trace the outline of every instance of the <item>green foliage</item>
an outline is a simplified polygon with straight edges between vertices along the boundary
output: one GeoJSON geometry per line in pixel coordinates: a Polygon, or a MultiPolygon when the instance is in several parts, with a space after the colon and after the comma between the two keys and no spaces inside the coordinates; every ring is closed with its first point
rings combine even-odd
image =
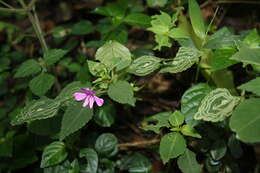
{"type": "Polygon", "coordinates": [[[260,96],[260,77],[256,77],[255,79],[251,80],[248,82],[239,86],[238,88],[242,90],[245,90],[250,92],[255,93],[255,94],[260,96]]]}
{"type": "Polygon", "coordinates": [[[206,31],[205,26],[201,13],[200,8],[196,0],[191,0],[187,1],[189,2],[189,13],[191,21],[192,26],[194,31],[199,38],[204,39],[206,36],[206,31]]]}
{"type": "Polygon", "coordinates": [[[211,151],[210,149],[210,154],[213,159],[217,161],[218,160],[219,160],[224,157],[227,151],[227,147],[224,141],[222,140],[218,140],[220,141],[216,141],[212,146],[211,151]]]}
{"type": "Polygon", "coordinates": [[[108,89],[108,96],[113,100],[119,103],[124,104],[128,104],[134,107],[135,101],[134,95],[133,88],[128,82],[124,81],[118,81],[116,82],[111,84],[108,89]]]}
{"type": "Polygon", "coordinates": [[[195,85],[184,92],[181,99],[181,112],[184,114],[186,123],[191,126],[196,126],[194,125],[198,124],[198,121],[194,119],[194,116],[197,111],[202,100],[212,89],[211,88],[208,84],[204,83],[200,83],[200,84],[195,85]]]}
{"type": "Polygon", "coordinates": [[[41,67],[37,62],[37,61],[30,59],[32,60],[28,60],[22,63],[19,67],[14,77],[17,78],[25,77],[35,74],[39,73],[41,71],[41,67]]]}
{"type": "Polygon", "coordinates": [[[58,49],[51,49],[44,53],[43,57],[45,62],[47,65],[51,65],[55,63],[61,59],[67,52],[66,50],[58,49]]]}
{"type": "Polygon", "coordinates": [[[116,114],[116,110],[115,106],[111,103],[110,102],[106,102],[104,106],[97,108],[96,112],[94,114],[94,121],[99,125],[103,127],[109,127],[114,124],[116,114]]]}
{"type": "Polygon", "coordinates": [[[63,116],[60,134],[60,140],[62,140],[66,138],[66,137],[82,128],[84,126],[92,119],[93,115],[93,110],[89,108],[85,107],[82,106],[82,103],[77,103],[77,104],[69,106],[66,110],[63,116]]]}
{"type": "Polygon", "coordinates": [[[245,65],[250,64],[260,66],[260,48],[250,48],[244,47],[240,49],[237,53],[233,55],[230,59],[238,61],[244,63],[245,65]]]}
{"type": "Polygon", "coordinates": [[[141,56],[133,61],[128,70],[128,72],[134,74],[138,76],[144,76],[149,74],[154,71],[160,67],[160,61],[162,61],[158,58],[153,56],[141,56]]]}
{"type": "Polygon", "coordinates": [[[97,60],[99,60],[103,63],[111,70],[114,68],[116,68],[116,70],[121,70],[125,68],[130,65],[131,61],[131,55],[130,51],[126,47],[119,43],[115,41],[110,41],[106,43],[103,46],[98,49],[95,56],[97,60]]]}
{"type": "Polygon", "coordinates": [[[42,155],[41,166],[41,168],[43,168],[55,165],[61,162],[66,159],[66,158],[68,154],[65,150],[65,144],[62,142],[57,142],[57,141],[50,144],[46,147],[45,148],[42,155]]]}
{"type": "Polygon", "coordinates": [[[228,59],[237,51],[234,49],[230,49],[224,48],[222,49],[218,49],[215,51],[214,52],[212,59],[212,65],[211,67],[212,71],[215,71],[224,69],[237,63],[239,62],[232,60],[228,59]]]}
{"type": "Polygon", "coordinates": [[[149,7],[164,7],[168,1],[169,0],[146,0],[147,3],[149,7]]]}
{"type": "Polygon", "coordinates": [[[179,111],[175,111],[174,113],[170,115],[169,120],[170,124],[173,126],[179,126],[183,124],[184,120],[184,115],[179,111]]]}
{"type": "Polygon", "coordinates": [[[71,33],[74,34],[79,35],[83,35],[91,33],[94,29],[94,27],[93,27],[91,22],[86,20],[83,20],[73,25],[72,30],[71,28],[71,33]]]}
{"type": "Polygon", "coordinates": [[[85,148],[80,151],[80,158],[84,158],[83,157],[87,160],[87,165],[84,165],[84,166],[81,171],[81,172],[86,173],[96,173],[98,168],[98,156],[95,150],[91,148],[85,148]]]}
{"type": "Polygon", "coordinates": [[[260,119],[260,115],[259,113],[260,109],[259,104],[260,106],[260,99],[258,98],[251,98],[240,103],[234,111],[232,116],[230,120],[230,127],[236,134],[237,138],[245,142],[252,142],[252,143],[260,141],[259,131],[260,125],[259,127],[260,119]]]}
{"type": "Polygon", "coordinates": [[[104,133],[98,137],[95,144],[95,148],[98,153],[102,155],[108,156],[112,156],[116,154],[118,150],[118,141],[117,139],[113,134],[109,133],[104,133]]]}
{"type": "Polygon", "coordinates": [[[178,159],[177,164],[178,162],[178,167],[180,168],[183,173],[201,173],[202,167],[202,165],[201,165],[197,162],[195,153],[191,151],[188,149],[187,148],[183,155],[181,155],[178,159]]]}
{"type": "Polygon", "coordinates": [[[128,170],[129,172],[130,173],[150,173],[152,165],[151,164],[147,157],[139,153],[134,153],[134,154],[127,156],[123,157],[121,161],[120,170],[128,170]]]}
{"type": "Polygon", "coordinates": [[[146,28],[150,26],[150,19],[151,21],[150,17],[144,14],[140,13],[133,13],[128,15],[124,18],[124,22],[128,24],[133,26],[137,26],[146,28]]]}
{"type": "Polygon", "coordinates": [[[178,52],[172,62],[173,63],[168,64],[159,71],[162,73],[168,73],[168,72],[172,73],[176,73],[184,71],[191,67],[193,64],[199,61],[199,57],[201,56],[201,52],[194,48],[186,47],[180,47],[179,51],[178,52]]]}
{"type": "Polygon", "coordinates": [[[240,98],[231,95],[229,91],[227,89],[221,88],[217,88],[204,97],[199,107],[198,112],[194,115],[194,119],[199,120],[201,120],[215,122],[223,121],[224,120],[231,115],[234,108],[239,102],[240,98]]]}
{"type": "Polygon", "coordinates": [[[167,163],[170,159],[175,158],[181,155],[185,152],[186,148],[186,142],[182,135],[178,133],[174,132],[170,133],[169,133],[163,136],[160,143],[160,150],[159,148],[160,155],[164,164],[167,163]]]}
{"type": "Polygon", "coordinates": [[[31,90],[34,94],[38,96],[42,96],[45,95],[48,90],[50,90],[55,81],[55,77],[49,74],[45,73],[41,73],[30,81],[29,86],[31,90]]]}
{"type": "Polygon", "coordinates": [[[197,132],[196,131],[194,128],[189,125],[183,125],[181,128],[181,133],[186,136],[189,136],[197,138],[201,138],[201,135],[197,132]]]}
{"type": "Polygon", "coordinates": [[[50,99],[46,98],[42,98],[42,99],[32,101],[25,106],[21,111],[20,114],[15,117],[14,118],[11,123],[13,124],[11,125],[18,125],[26,122],[30,122],[35,120],[46,119],[54,116],[57,114],[59,107],[61,103],[55,100],[50,99]]]}

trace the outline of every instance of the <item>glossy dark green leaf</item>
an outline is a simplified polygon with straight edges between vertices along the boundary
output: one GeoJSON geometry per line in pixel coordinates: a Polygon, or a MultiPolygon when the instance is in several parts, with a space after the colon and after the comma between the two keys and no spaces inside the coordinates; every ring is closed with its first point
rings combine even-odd
{"type": "Polygon", "coordinates": [[[104,133],[100,135],[97,139],[95,144],[95,148],[98,153],[102,155],[109,156],[113,155],[118,149],[118,140],[115,135],[114,135],[110,133],[104,133]]]}
{"type": "Polygon", "coordinates": [[[243,154],[243,150],[239,140],[237,139],[236,138],[234,134],[230,136],[228,140],[228,147],[233,157],[237,159],[241,157],[243,154]]]}
{"type": "Polygon", "coordinates": [[[113,124],[115,120],[114,119],[116,118],[114,118],[116,114],[116,110],[115,106],[111,103],[107,101],[106,101],[104,105],[102,107],[98,107],[95,112],[94,117],[94,121],[99,125],[103,127],[109,127],[113,124]]]}
{"type": "Polygon", "coordinates": [[[41,166],[41,168],[43,168],[55,165],[61,162],[66,159],[66,158],[68,154],[65,149],[65,144],[63,142],[59,142],[57,141],[50,144],[46,147],[45,148],[42,155],[41,166]]]}
{"type": "Polygon", "coordinates": [[[77,131],[86,125],[86,123],[90,121],[92,119],[93,115],[93,110],[87,107],[83,107],[81,102],[79,102],[74,105],[69,106],[66,110],[64,115],[63,116],[60,134],[60,140],[63,140],[68,136],[73,133],[77,131]]]}
{"type": "Polygon", "coordinates": [[[85,148],[81,150],[80,151],[80,158],[84,158],[83,157],[87,160],[87,164],[85,165],[81,165],[81,169],[80,169],[82,173],[96,173],[98,168],[98,156],[95,150],[91,148],[85,148]]]}

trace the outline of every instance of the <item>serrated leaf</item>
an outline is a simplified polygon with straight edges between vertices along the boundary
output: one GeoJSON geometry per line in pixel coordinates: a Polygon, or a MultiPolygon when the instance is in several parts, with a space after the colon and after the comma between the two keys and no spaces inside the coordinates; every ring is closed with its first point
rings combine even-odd
{"type": "Polygon", "coordinates": [[[59,142],[57,141],[50,144],[46,147],[45,148],[42,155],[41,166],[41,168],[43,168],[55,165],[61,162],[66,159],[66,158],[68,154],[65,150],[65,144],[63,142],[59,142]]]}
{"type": "Polygon", "coordinates": [[[202,168],[203,166],[198,163],[196,159],[196,155],[191,151],[187,149],[184,153],[184,154],[179,157],[177,161],[178,166],[181,170],[184,173],[201,173],[202,168]]]}
{"type": "Polygon", "coordinates": [[[202,15],[200,9],[200,8],[196,0],[189,0],[189,14],[191,21],[193,29],[196,34],[199,38],[204,39],[206,36],[206,31],[205,26],[202,15]]]}
{"type": "Polygon", "coordinates": [[[43,57],[45,62],[47,65],[51,65],[55,63],[61,59],[67,52],[66,50],[58,49],[51,49],[44,53],[43,57]]]}
{"type": "Polygon", "coordinates": [[[107,69],[105,65],[99,62],[95,62],[95,61],[88,60],[87,63],[88,61],[88,65],[90,73],[94,76],[100,76],[102,74],[106,73],[107,69]]]}
{"type": "Polygon", "coordinates": [[[30,122],[35,120],[46,119],[54,116],[57,114],[59,107],[61,103],[58,101],[46,98],[43,98],[39,100],[35,100],[27,104],[22,110],[19,115],[18,115],[12,120],[11,124],[14,125],[18,125],[26,122],[30,122]]]}
{"type": "Polygon", "coordinates": [[[170,133],[169,133],[163,136],[160,143],[159,152],[161,157],[164,164],[168,162],[169,160],[177,157],[184,153],[186,149],[186,142],[182,135],[178,133],[174,132],[170,133]]]}
{"type": "Polygon", "coordinates": [[[238,61],[244,63],[245,65],[250,64],[260,66],[260,48],[252,48],[242,47],[237,53],[233,55],[230,59],[238,61]]]}
{"type": "Polygon", "coordinates": [[[17,71],[14,76],[15,78],[19,78],[29,76],[37,73],[41,71],[41,66],[37,63],[38,62],[32,59],[31,59],[29,60],[28,60],[22,63],[19,67],[17,71]]]}
{"type": "Polygon", "coordinates": [[[181,112],[177,110],[178,111],[176,111],[172,114],[170,115],[169,120],[169,121],[171,125],[177,127],[175,126],[179,126],[183,124],[184,120],[184,116],[181,112]]]}
{"type": "Polygon", "coordinates": [[[73,25],[71,29],[71,33],[73,34],[80,35],[84,35],[89,33],[93,31],[94,31],[94,27],[90,21],[86,20],[83,20],[73,25]]]}
{"type": "Polygon", "coordinates": [[[202,55],[201,52],[194,48],[188,47],[180,47],[179,51],[177,52],[176,56],[173,60],[172,63],[164,67],[160,70],[160,73],[176,73],[184,71],[189,68],[195,63],[198,61],[200,56],[202,55]]]}
{"type": "Polygon", "coordinates": [[[197,138],[201,138],[201,135],[197,132],[196,131],[194,128],[188,125],[183,125],[181,128],[181,133],[186,136],[189,136],[197,138]]]}
{"type": "Polygon", "coordinates": [[[166,13],[161,11],[161,14],[159,15],[153,15],[152,18],[151,24],[153,26],[147,29],[157,34],[164,34],[168,32],[173,25],[172,21],[171,16],[166,13]]]}
{"type": "Polygon", "coordinates": [[[133,62],[130,66],[128,70],[128,72],[134,74],[138,76],[143,76],[147,75],[152,72],[159,68],[160,66],[160,59],[154,56],[141,56],[133,61],[133,62]]]}
{"type": "Polygon", "coordinates": [[[259,96],[260,96],[260,77],[256,77],[255,79],[251,80],[248,82],[239,86],[238,89],[244,90],[254,93],[259,96]]]}
{"type": "Polygon", "coordinates": [[[63,140],[68,136],[73,133],[77,131],[86,125],[86,123],[92,119],[93,115],[93,110],[89,108],[85,107],[82,106],[82,103],[77,103],[74,105],[72,105],[67,108],[64,115],[63,116],[60,134],[60,140],[63,140]]]}
{"type": "Polygon", "coordinates": [[[218,50],[214,51],[212,58],[211,67],[210,67],[212,71],[222,70],[223,69],[233,65],[239,62],[229,59],[234,53],[235,55],[236,50],[234,49],[216,49],[218,50]]]}
{"type": "Polygon", "coordinates": [[[239,103],[240,99],[239,97],[232,96],[228,90],[224,88],[217,88],[204,97],[199,107],[198,112],[194,115],[194,119],[207,121],[216,122],[222,121],[231,115],[235,106],[239,103]]]}
{"type": "Polygon", "coordinates": [[[260,142],[260,137],[259,133],[260,129],[259,123],[260,125],[260,113],[259,115],[260,109],[260,99],[258,98],[252,98],[242,102],[236,107],[230,120],[230,124],[229,124],[232,131],[236,132],[236,137],[244,142],[252,142],[250,143],[260,142]]]}
{"type": "Polygon", "coordinates": [[[64,88],[62,90],[59,95],[54,99],[63,103],[63,105],[68,106],[72,105],[76,103],[74,99],[73,100],[73,95],[75,92],[79,92],[80,90],[80,88],[90,88],[91,86],[91,84],[87,82],[88,83],[84,83],[84,84],[78,81],[74,81],[76,82],[73,82],[69,84],[64,88]]]}
{"type": "Polygon", "coordinates": [[[108,92],[108,96],[113,100],[119,103],[124,104],[129,104],[133,106],[135,104],[135,100],[134,96],[133,87],[126,81],[120,81],[120,80],[116,82],[109,85],[108,92]]]}
{"type": "Polygon", "coordinates": [[[132,60],[131,58],[131,54],[128,48],[127,48],[121,44],[115,41],[107,41],[103,46],[98,49],[95,56],[97,60],[99,60],[107,66],[107,68],[111,69],[116,68],[117,70],[121,70],[129,66],[132,60]]]}
{"type": "Polygon", "coordinates": [[[145,123],[153,122],[155,124],[149,124],[144,127],[142,128],[147,131],[150,130],[158,134],[160,133],[160,129],[163,127],[168,127],[169,129],[170,125],[169,122],[169,118],[172,114],[172,112],[160,112],[162,113],[158,113],[150,117],[147,118],[142,122],[145,123]]]}
{"type": "Polygon", "coordinates": [[[110,156],[115,154],[117,153],[113,153],[118,150],[118,140],[115,135],[114,135],[111,133],[104,133],[100,135],[97,139],[95,144],[95,148],[98,153],[105,156],[110,156]]]}
{"type": "Polygon", "coordinates": [[[197,112],[202,99],[212,90],[210,86],[208,84],[204,83],[200,83],[200,84],[195,85],[184,92],[181,99],[181,112],[184,114],[185,118],[185,122],[192,127],[196,125],[199,122],[196,120],[194,120],[194,116],[196,112],[197,112]]]}
{"type": "Polygon", "coordinates": [[[80,158],[81,158],[85,157],[87,161],[87,165],[84,165],[84,166],[81,170],[82,173],[96,173],[98,168],[98,156],[95,150],[91,148],[85,148],[81,150],[80,151],[80,155],[79,153],[80,158]]]}
{"type": "Polygon", "coordinates": [[[132,13],[130,14],[124,18],[124,22],[128,24],[133,26],[137,26],[146,28],[150,26],[150,24],[151,18],[147,15],[140,13],[132,13]]]}
{"type": "Polygon", "coordinates": [[[51,88],[55,81],[55,77],[49,74],[45,73],[41,73],[41,74],[35,77],[30,81],[29,86],[31,90],[34,94],[38,96],[42,96],[46,94],[47,91],[51,88]]]}

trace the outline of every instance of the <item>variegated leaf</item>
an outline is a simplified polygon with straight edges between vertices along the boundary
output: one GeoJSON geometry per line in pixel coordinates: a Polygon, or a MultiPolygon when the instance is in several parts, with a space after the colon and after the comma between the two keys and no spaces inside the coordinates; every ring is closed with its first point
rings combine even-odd
{"type": "Polygon", "coordinates": [[[224,88],[217,88],[209,93],[208,95],[204,97],[199,108],[197,113],[195,114],[194,119],[207,121],[216,122],[222,121],[231,115],[235,106],[239,103],[240,99],[239,97],[232,96],[228,90],[224,88]]]}

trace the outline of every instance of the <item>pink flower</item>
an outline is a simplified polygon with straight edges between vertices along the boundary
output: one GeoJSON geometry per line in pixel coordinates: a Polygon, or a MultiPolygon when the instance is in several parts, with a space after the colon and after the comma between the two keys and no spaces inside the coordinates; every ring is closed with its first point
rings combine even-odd
{"type": "Polygon", "coordinates": [[[104,104],[104,100],[103,99],[96,96],[94,91],[90,89],[86,88],[81,88],[80,91],[82,92],[77,92],[73,94],[74,98],[76,101],[80,101],[84,100],[83,107],[87,107],[88,106],[92,109],[95,101],[98,106],[102,106],[104,104]]]}

